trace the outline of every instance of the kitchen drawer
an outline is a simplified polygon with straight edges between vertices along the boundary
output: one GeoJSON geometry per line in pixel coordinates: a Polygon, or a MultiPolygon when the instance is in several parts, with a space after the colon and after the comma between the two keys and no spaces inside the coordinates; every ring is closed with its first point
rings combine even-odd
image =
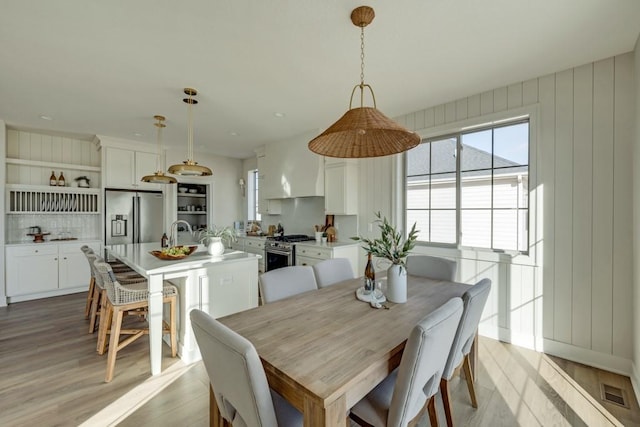
{"type": "Polygon", "coordinates": [[[320,259],[328,259],[332,258],[332,249],[328,248],[312,246],[297,245],[296,250],[296,257],[301,256],[306,257],[310,257],[320,259]]]}
{"type": "Polygon", "coordinates": [[[18,257],[26,256],[39,255],[58,255],[58,244],[40,244],[38,245],[32,245],[6,248],[7,254],[18,257]]]}
{"type": "Polygon", "coordinates": [[[296,258],[295,262],[297,266],[312,266],[322,261],[324,260],[319,258],[314,258],[306,256],[301,256],[297,255],[296,258]]]}
{"type": "Polygon", "coordinates": [[[265,241],[263,240],[246,239],[245,242],[245,250],[246,252],[248,248],[251,248],[256,249],[261,251],[264,250],[265,245],[265,241]]]}

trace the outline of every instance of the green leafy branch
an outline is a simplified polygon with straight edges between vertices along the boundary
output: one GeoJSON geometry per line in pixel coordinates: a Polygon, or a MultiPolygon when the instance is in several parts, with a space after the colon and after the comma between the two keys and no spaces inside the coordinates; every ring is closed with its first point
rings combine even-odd
{"type": "Polygon", "coordinates": [[[416,230],[416,223],[414,223],[406,239],[403,237],[402,232],[396,230],[389,222],[386,217],[382,217],[380,211],[375,214],[377,218],[374,222],[378,223],[378,226],[381,232],[381,237],[376,239],[369,239],[361,237],[352,237],[353,240],[360,241],[364,243],[363,249],[375,256],[387,259],[393,263],[403,266],[409,253],[415,246],[419,230],[416,230]]]}

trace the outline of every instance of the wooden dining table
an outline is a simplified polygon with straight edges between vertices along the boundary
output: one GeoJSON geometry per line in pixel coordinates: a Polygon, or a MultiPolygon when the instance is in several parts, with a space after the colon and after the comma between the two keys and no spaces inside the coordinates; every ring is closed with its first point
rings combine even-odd
{"type": "MultiPolygon", "coordinates": [[[[346,426],[349,409],[369,392],[399,365],[404,347],[411,330],[422,318],[454,297],[461,297],[471,285],[408,275],[407,302],[401,304],[385,303],[386,308],[372,308],[370,304],[356,299],[355,292],[364,283],[362,278],[345,281],[322,289],[306,292],[292,297],[218,319],[222,323],[251,341],[260,356],[270,387],[303,413],[305,426],[346,426]]],[[[210,390],[210,425],[215,426],[226,425],[218,410],[212,390],[210,390]]]]}

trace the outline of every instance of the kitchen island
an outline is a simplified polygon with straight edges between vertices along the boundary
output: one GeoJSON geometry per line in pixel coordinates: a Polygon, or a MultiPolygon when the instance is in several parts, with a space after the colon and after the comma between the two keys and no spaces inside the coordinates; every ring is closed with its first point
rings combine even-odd
{"type": "Polygon", "coordinates": [[[258,261],[261,256],[244,252],[229,250],[219,257],[214,257],[208,254],[205,247],[201,245],[188,257],[178,260],[161,260],[150,254],[152,250],[161,250],[158,243],[107,245],[108,254],[118,259],[140,274],[148,278],[149,296],[149,309],[148,314],[151,369],[152,376],[161,372],[163,301],[162,291],[164,281],[169,281],[178,288],[178,354],[185,363],[190,363],[200,359],[200,355],[190,323],[189,312],[196,307],[216,318],[258,306],[258,261]]]}

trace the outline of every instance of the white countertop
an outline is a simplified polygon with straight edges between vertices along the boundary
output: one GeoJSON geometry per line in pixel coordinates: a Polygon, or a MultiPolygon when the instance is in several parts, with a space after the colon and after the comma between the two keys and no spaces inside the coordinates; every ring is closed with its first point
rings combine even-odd
{"type": "Polygon", "coordinates": [[[299,246],[320,247],[333,248],[338,247],[351,246],[360,244],[361,242],[350,240],[341,241],[329,242],[324,243],[311,240],[313,241],[306,241],[294,243],[299,246]]]}
{"type": "MultiPolygon", "coordinates": [[[[314,247],[324,247],[331,248],[347,246],[356,245],[360,244],[361,242],[356,241],[350,239],[344,240],[332,242],[328,242],[324,243],[313,240],[304,241],[300,242],[292,242],[292,244],[297,245],[302,245],[314,247]]],[[[267,236],[238,236],[238,238],[248,239],[252,239],[264,241],[267,239],[267,236]]]]}
{"type": "Polygon", "coordinates": [[[240,251],[228,250],[220,257],[215,257],[208,254],[205,245],[199,245],[195,252],[185,258],[178,260],[161,260],[150,254],[150,251],[161,250],[159,243],[145,243],[141,244],[133,244],[111,245],[105,247],[110,254],[119,259],[139,273],[145,275],[182,271],[203,267],[209,264],[219,263],[240,262],[254,258],[260,258],[260,255],[253,254],[240,251]]]}
{"type": "Polygon", "coordinates": [[[76,238],[78,239],[52,240],[46,240],[42,242],[36,243],[31,240],[27,241],[13,241],[7,242],[5,246],[24,246],[33,245],[40,246],[50,244],[72,244],[88,242],[99,242],[102,240],[99,238],[76,238]]]}

